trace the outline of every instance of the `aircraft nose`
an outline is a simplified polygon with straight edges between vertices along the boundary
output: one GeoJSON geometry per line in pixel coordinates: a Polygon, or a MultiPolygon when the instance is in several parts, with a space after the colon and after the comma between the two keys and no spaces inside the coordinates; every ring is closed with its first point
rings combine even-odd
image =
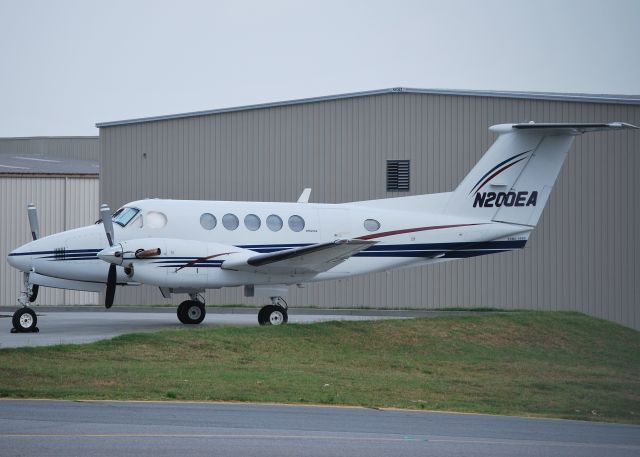
{"type": "Polygon", "coordinates": [[[121,265],[123,262],[123,252],[121,244],[117,244],[106,248],[101,251],[97,254],[98,258],[106,262],[118,265],[121,265]]]}
{"type": "Polygon", "coordinates": [[[22,271],[27,272],[31,270],[32,254],[31,243],[28,243],[10,252],[7,257],[7,262],[13,267],[22,271]]]}

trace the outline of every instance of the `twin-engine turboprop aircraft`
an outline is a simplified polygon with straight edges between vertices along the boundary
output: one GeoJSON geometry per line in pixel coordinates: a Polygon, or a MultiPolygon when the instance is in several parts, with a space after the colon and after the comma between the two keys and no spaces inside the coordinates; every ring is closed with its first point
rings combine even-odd
{"type": "Polygon", "coordinates": [[[178,319],[184,324],[199,324],[205,317],[203,293],[206,289],[244,286],[246,296],[262,296],[272,299],[258,314],[258,323],[277,325],[287,322],[287,306],[282,297],[291,285],[342,278],[397,268],[423,265],[523,248],[538,221],[575,136],[587,132],[639,128],[628,124],[616,122],[607,124],[501,124],[490,128],[499,138],[453,192],[336,204],[308,204],[310,190],[306,188],[297,203],[202,201],[187,201],[148,199],[129,203],[112,214],[106,204],[100,208],[101,220],[96,224],[40,238],[35,206],[28,209],[33,240],[10,253],[7,262],[24,272],[24,291],[19,301],[22,305],[12,317],[15,331],[32,331],[36,329],[36,315],[27,304],[35,300],[39,286],[89,291],[104,292],[106,308],[112,307],[116,287],[143,284],[157,286],[165,298],[174,293],[185,293],[191,298],[181,303],[177,310],[178,319]]]}

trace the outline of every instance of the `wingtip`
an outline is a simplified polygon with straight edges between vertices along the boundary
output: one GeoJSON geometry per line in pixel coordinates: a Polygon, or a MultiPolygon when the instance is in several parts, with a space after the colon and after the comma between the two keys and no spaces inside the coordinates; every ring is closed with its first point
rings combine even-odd
{"type": "Polygon", "coordinates": [[[621,122],[612,122],[608,124],[610,127],[624,129],[640,129],[640,127],[637,126],[629,123],[621,122]]]}

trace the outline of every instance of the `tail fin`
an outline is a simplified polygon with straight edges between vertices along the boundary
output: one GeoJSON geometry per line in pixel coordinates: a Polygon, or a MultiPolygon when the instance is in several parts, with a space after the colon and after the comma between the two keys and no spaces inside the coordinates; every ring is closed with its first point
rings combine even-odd
{"type": "Polygon", "coordinates": [[[609,130],[618,130],[638,127],[624,123],[617,122],[606,124],[503,124],[493,126],[489,129],[500,136],[451,195],[445,213],[485,220],[490,220],[532,226],[537,224],[563,163],[576,135],[592,131],[609,130]]]}

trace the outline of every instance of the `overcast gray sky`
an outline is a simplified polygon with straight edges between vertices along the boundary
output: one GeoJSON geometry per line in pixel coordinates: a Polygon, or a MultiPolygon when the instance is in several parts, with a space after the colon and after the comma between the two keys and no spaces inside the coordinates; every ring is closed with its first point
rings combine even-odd
{"type": "Polygon", "coordinates": [[[640,94],[640,0],[556,1],[372,1],[134,1],[0,0],[0,136],[61,135],[96,135],[95,122],[106,121],[401,86],[409,87],[630,94],[640,94]]]}

